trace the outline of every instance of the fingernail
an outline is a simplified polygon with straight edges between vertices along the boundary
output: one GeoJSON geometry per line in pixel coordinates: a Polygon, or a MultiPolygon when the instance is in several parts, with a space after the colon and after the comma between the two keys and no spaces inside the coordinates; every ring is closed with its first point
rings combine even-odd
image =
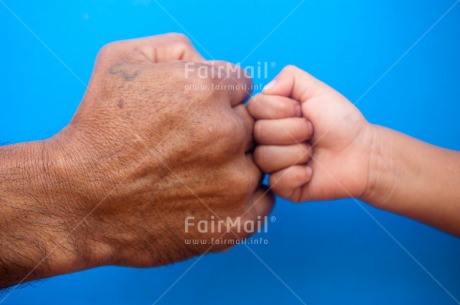
{"type": "Polygon", "coordinates": [[[308,176],[311,176],[312,175],[312,171],[313,171],[311,166],[307,166],[305,169],[308,176]]]}
{"type": "Polygon", "coordinates": [[[265,86],[263,89],[263,91],[265,91],[270,90],[274,88],[276,84],[276,80],[273,80],[266,85],[265,86]]]}

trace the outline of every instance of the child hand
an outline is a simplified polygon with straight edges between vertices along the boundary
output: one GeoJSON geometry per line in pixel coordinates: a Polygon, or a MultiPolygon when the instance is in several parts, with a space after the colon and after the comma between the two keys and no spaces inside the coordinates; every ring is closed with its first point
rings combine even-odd
{"type": "Polygon", "coordinates": [[[296,67],[288,66],[269,84],[265,87],[262,93],[255,96],[250,100],[248,107],[250,114],[257,120],[254,129],[254,137],[259,146],[255,148],[254,158],[256,163],[265,173],[270,174],[269,183],[275,194],[293,201],[318,200],[363,196],[366,191],[368,179],[368,167],[373,146],[374,132],[373,125],[369,124],[356,107],[338,92],[296,67]]]}

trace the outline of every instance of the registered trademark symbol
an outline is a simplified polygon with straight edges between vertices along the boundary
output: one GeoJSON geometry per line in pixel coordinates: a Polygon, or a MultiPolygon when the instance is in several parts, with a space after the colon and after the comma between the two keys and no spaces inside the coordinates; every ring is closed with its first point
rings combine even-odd
{"type": "Polygon", "coordinates": [[[270,219],[271,222],[275,222],[276,221],[276,217],[275,216],[271,216],[270,219]]]}
{"type": "MultiPolygon", "coordinates": [[[[271,62],[270,64],[271,68],[275,68],[276,67],[276,63],[275,62],[271,62]]],[[[276,217],[275,218],[276,220],[276,217]]]]}

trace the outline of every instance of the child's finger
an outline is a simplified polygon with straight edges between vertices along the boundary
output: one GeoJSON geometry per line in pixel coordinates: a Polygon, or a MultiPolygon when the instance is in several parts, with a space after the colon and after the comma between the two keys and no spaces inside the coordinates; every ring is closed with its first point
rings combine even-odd
{"type": "Polygon", "coordinates": [[[310,166],[295,165],[272,174],[269,179],[269,184],[272,191],[277,195],[295,202],[299,202],[301,198],[302,194],[302,187],[306,184],[311,180],[313,174],[312,169],[310,166]]]}
{"type": "Polygon", "coordinates": [[[295,117],[301,117],[302,113],[301,106],[299,102],[290,98],[282,96],[278,96],[261,94],[258,94],[251,98],[248,104],[248,109],[251,115],[256,119],[277,119],[295,117]]]}
{"type": "Polygon", "coordinates": [[[273,81],[266,85],[263,90],[263,94],[278,95],[289,97],[301,102],[304,102],[311,97],[316,96],[326,91],[331,90],[331,88],[322,82],[306,72],[294,66],[291,65],[286,67],[275,77],[273,81]]]}
{"type": "Polygon", "coordinates": [[[287,145],[305,142],[311,138],[313,131],[313,127],[311,123],[304,118],[286,118],[288,119],[268,120],[257,120],[254,126],[254,137],[257,143],[263,145],[287,145]]]}
{"type": "Polygon", "coordinates": [[[310,145],[304,143],[300,144],[280,146],[274,145],[262,145],[255,148],[254,155],[254,160],[261,170],[266,173],[272,173],[291,166],[294,165],[306,164],[311,158],[312,149],[310,145]]]}

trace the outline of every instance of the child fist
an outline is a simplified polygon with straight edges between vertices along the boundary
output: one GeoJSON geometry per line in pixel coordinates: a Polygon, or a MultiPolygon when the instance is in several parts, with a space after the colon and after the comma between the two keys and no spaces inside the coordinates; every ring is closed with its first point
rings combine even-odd
{"type": "Polygon", "coordinates": [[[365,194],[368,178],[368,166],[373,145],[374,129],[365,119],[357,108],[338,92],[296,67],[288,66],[270,83],[265,87],[262,93],[255,96],[249,101],[248,109],[251,115],[257,120],[254,127],[254,137],[258,145],[255,150],[254,157],[256,163],[265,173],[270,174],[269,184],[275,194],[293,201],[333,199],[347,197],[361,197],[365,194]]]}

